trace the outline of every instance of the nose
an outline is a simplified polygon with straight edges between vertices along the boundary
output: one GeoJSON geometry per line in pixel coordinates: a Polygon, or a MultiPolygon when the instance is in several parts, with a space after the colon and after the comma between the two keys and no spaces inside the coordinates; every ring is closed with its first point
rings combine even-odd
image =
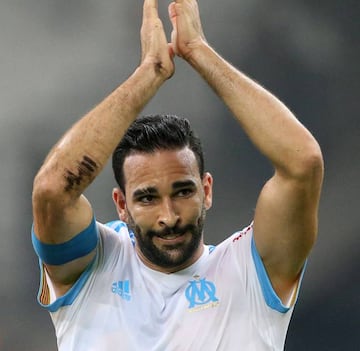
{"type": "Polygon", "coordinates": [[[171,228],[175,226],[178,222],[180,217],[171,199],[170,198],[166,198],[162,200],[162,201],[159,213],[158,222],[159,226],[162,227],[169,227],[171,228]]]}

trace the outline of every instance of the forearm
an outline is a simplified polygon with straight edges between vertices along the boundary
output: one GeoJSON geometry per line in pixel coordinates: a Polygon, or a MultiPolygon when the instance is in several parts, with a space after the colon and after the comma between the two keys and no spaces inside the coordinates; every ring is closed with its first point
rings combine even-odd
{"type": "Polygon", "coordinates": [[[35,184],[42,183],[46,177],[46,187],[51,187],[56,196],[63,193],[70,198],[77,198],[99,173],[103,169],[113,150],[131,123],[164,81],[153,69],[141,65],[128,80],[121,85],[103,101],[73,126],[55,146],[49,154],[38,174],[35,184]]]}
{"type": "Polygon", "coordinates": [[[34,222],[34,233],[40,244],[34,239],[36,244],[49,260],[47,270],[52,278],[57,290],[62,294],[69,289],[90,262],[95,253],[93,245],[97,243],[96,225],[91,205],[82,194],[101,171],[128,128],[147,103],[167,79],[171,77],[174,71],[173,58],[169,50],[163,27],[158,15],[156,0],[144,0],[143,11],[143,18],[140,36],[141,40],[141,64],[130,77],[98,105],[71,127],[50,152],[34,180],[32,198],[34,222]],[[58,254],[64,250],[70,251],[71,255],[60,261],[48,255],[47,251],[55,250],[58,254]],[[90,240],[89,246],[81,247],[81,251],[72,252],[67,245],[78,245],[83,240],[90,240]],[[66,243],[66,247],[55,247],[42,246],[43,243],[56,245],[66,243]]]}
{"type": "Polygon", "coordinates": [[[255,145],[272,163],[278,170],[295,175],[301,174],[308,160],[319,157],[320,151],[316,141],[294,116],[284,104],[268,91],[236,69],[222,58],[208,45],[204,44],[193,51],[188,61],[194,68],[207,82],[228,107],[239,122],[244,130],[255,145]]]}

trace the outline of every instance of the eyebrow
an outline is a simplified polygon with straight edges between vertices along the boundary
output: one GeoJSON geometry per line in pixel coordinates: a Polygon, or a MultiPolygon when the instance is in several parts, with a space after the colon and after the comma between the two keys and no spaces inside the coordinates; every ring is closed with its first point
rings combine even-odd
{"type": "Polygon", "coordinates": [[[178,181],[174,182],[172,186],[173,190],[178,190],[179,188],[183,188],[190,187],[194,188],[196,187],[196,183],[194,181],[190,180],[187,180],[183,181],[178,181]]]}
{"type": "Polygon", "coordinates": [[[143,188],[135,190],[133,194],[133,198],[137,198],[146,195],[152,195],[157,193],[158,192],[156,188],[154,187],[146,187],[148,188],[143,188]]]}
{"type": "MultiPolygon", "coordinates": [[[[154,195],[158,193],[158,191],[156,187],[154,187],[150,186],[150,187],[143,188],[135,190],[133,194],[133,198],[137,198],[146,195],[154,195]]],[[[176,190],[189,187],[194,188],[196,187],[196,183],[194,181],[190,180],[186,180],[184,181],[177,181],[172,184],[172,190],[176,190]]]]}

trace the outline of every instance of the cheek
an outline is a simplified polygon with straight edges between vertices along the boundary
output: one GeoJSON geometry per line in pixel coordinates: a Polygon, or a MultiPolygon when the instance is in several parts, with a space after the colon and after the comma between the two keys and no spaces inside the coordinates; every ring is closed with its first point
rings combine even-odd
{"type": "Polygon", "coordinates": [[[194,201],[194,202],[190,204],[190,203],[184,205],[182,211],[181,210],[183,220],[187,222],[191,222],[194,223],[198,220],[202,213],[202,209],[203,205],[200,201],[194,201]]]}
{"type": "Polygon", "coordinates": [[[138,226],[143,230],[147,231],[146,230],[153,227],[156,218],[154,209],[148,208],[144,208],[134,207],[130,213],[133,221],[138,226]]]}

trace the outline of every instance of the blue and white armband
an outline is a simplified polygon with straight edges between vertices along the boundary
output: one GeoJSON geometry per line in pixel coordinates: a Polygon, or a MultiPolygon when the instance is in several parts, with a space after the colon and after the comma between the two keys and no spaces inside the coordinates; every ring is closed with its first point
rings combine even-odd
{"type": "Polygon", "coordinates": [[[97,245],[99,236],[95,218],[94,216],[89,226],[70,240],[60,244],[47,244],[40,241],[36,236],[32,227],[31,233],[33,246],[35,251],[38,256],[44,263],[52,265],[61,265],[69,262],[75,259],[80,258],[90,253],[97,245]]]}

